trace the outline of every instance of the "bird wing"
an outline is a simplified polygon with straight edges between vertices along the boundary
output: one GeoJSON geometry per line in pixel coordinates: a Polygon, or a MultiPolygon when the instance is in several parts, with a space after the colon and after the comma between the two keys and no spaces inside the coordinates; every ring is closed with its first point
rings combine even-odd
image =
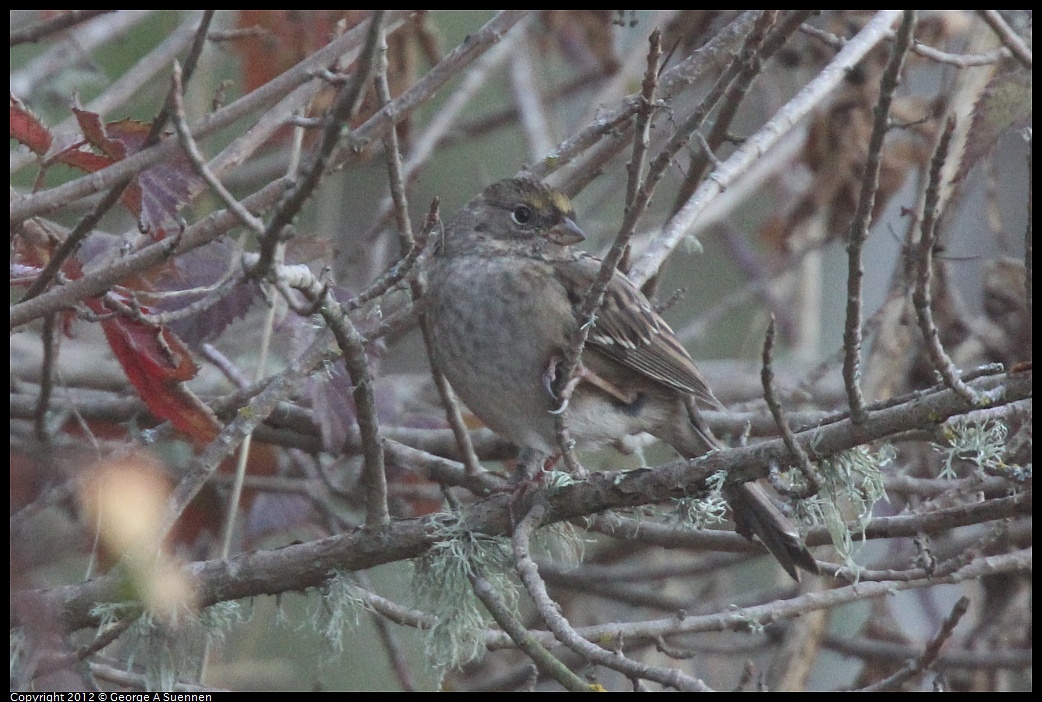
{"type": "MultiPolygon", "coordinates": [[[[598,312],[587,343],[613,360],[663,385],[693,395],[699,400],[713,406],[721,406],[713,395],[704,376],[676,337],[674,332],[635,285],[623,274],[616,270],[606,288],[603,302],[598,312]]],[[[574,310],[580,309],[600,269],[601,261],[591,256],[582,256],[574,259],[559,262],[559,278],[566,287],[574,310]]]]}

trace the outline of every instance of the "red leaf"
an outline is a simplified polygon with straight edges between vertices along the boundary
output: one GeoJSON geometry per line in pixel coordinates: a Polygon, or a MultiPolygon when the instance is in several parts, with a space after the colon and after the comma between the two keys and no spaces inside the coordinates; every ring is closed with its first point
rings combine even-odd
{"type": "Polygon", "coordinates": [[[10,99],[10,136],[29,148],[38,155],[43,156],[51,146],[52,136],[50,132],[30,110],[19,100],[12,95],[10,99]]]}
{"type": "Polygon", "coordinates": [[[79,150],[82,144],[74,144],[51,157],[48,162],[59,162],[89,172],[96,172],[111,165],[115,162],[108,157],[91,152],[79,150]]]}
{"type": "Polygon", "coordinates": [[[133,128],[124,128],[125,135],[131,135],[135,133],[138,135],[137,145],[141,146],[150,129],[148,125],[137,121],[125,120],[107,125],[103,124],[99,115],[74,105],[72,110],[87,141],[98,149],[114,162],[123,159],[131,152],[125,139],[111,138],[107,132],[116,125],[129,123],[133,128]]]}
{"type": "Polygon", "coordinates": [[[216,437],[221,425],[211,410],[186,386],[184,382],[196,376],[197,369],[188,351],[174,333],[164,327],[157,327],[123,314],[111,314],[117,307],[101,298],[93,298],[86,301],[93,311],[106,316],[101,322],[108,343],[131,383],[152,413],[158,417],[168,420],[180,431],[188,436],[198,445],[208,443],[216,437]]]}
{"type": "MultiPolygon", "coordinates": [[[[50,133],[19,101],[11,99],[11,122],[12,136],[28,146],[43,158],[44,167],[60,163],[91,173],[107,168],[142,150],[151,127],[146,123],[128,119],[105,123],[98,114],[74,105],[72,110],[85,138],[48,155],[48,149],[53,145],[50,133]]],[[[141,172],[127,187],[121,199],[124,206],[137,218],[142,229],[150,232],[153,239],[158,240],[164,237],[171,224],[175,222],[178,211],[198,191],[201,180],[192,169],[190,161],[181,153],[141,172]]]]}

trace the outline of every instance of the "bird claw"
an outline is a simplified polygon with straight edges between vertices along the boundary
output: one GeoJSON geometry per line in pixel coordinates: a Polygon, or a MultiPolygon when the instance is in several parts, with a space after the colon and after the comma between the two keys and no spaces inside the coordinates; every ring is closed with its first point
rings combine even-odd
{"type": "Polygon", "coordinates": [[[542,375],[543,386],[549,395],[554,399],[564,398],[559,407],[550,411],[551,414],[558,415],[564,413],[568,406],[571,396],[578,384],[587,378],[588,372],[584,366],[579,365],[572,377],[564,387],[559,396],[554,390],[554,384],[558,377],[559,364],[561,359],[555,354],[550,359],[542,375]]]}

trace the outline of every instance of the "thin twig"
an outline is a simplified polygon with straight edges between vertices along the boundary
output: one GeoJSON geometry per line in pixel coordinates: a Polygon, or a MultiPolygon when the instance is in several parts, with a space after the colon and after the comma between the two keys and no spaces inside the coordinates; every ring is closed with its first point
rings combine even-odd
{"type": "MultiPolygon", "coordinates": [[[[567,426],[567,407],[579,377],[582,350],[595,323],[595,316],[603,303],[605,291],[613,277],[620,274],[616,270],[625,253],[628,242],[634,232],[635,220],[631,209],[627,206],[627,216],[610,250],[603,260],[597,276],[587,292],[581,308],[576,314],[576,328],[559,364],[558,381],[554,384],[559,406],[555,411],[555,425],[558,441],[568,468],[572,474],[580,475],[584,472],[574,452],[574,444],[567,426]]],[[[637,123],[640,128],[635,135],[633,162],[635,166],[630,173],[631,181],[635,181],[634,192],[643,190],[639,169],[646,147],[651,113],[654,109],[655,95],[661,52],[660,35],[655,31],[649,38],[648,64],[642,86],[641,107],[638,113],[637,123]]]]}
{"type": "Polygon", "coordinates": [[[98,633],[95,639],[79,647],[76,651],[75,655],[77,659],[84,660],[93,654],[100,651],[113,642],[128,629],[139,619],[141,612],[136,615],[125,615],[117,621],[111,624],[103,631],[98,633]]]}
{"type": "Polygon", "coordinates": [[[752,82],[761,72],[762,67],[785,43],[801,24],[816,11],[811,10],[789,11],[778,21],[776,11],[763,11],[740,52],[736,55],[733,67],[737,71],[726,92],[719,101],[720,107],[714,120],[708,138],[702,136],[701,126],[693,132],[703,148],[691,155],[691,162],[675,201],[673,213],[683,204],[701,182],[710,165],[714,170],[721,167],[715,153],[728,137],[730,127],[739,108],[744,102],[752,82]]]}
{"type": "Polygon", "coordinates": [[[996,33],[1003,44],[1022,65],[1030,71],[1032,67],[1032,50],[1024,41],[1008,24],[996,10],[986,9],[977,11],[978,16],[996,33]]]}
{"type": "MultiPolygon", "coordinates": [[[[232,487],[228,499],[220,551],[222,559],[229,557],[243,491],[243,487],[255,433],[251,432],[244,439],[238,454],[232,487]]],[[[261,381],[267,373],[268,358],[275,321],[280,307],[278,297],[274,297],[271,301],[263,324],[258,356],[254,369],[254,381],[261,381]]],[[[208,635],[207,648],[212,640],[208,635]]],[[[204,666],[209,657],[204,655],[204,666]]],[[[205,679],[205,675],[201,675],[200,679],[205,679]]]]}
{"type": "Polygon", "coordinates": [[[235,386],[241,389],[247,387],[251,382],[237,365],[219,349],[211,343],[207,342],[202,344],[199,351],[201,356],[212,364],[235,386]]]}
{"type": "Polygon", "coordinates": [[[10,33],[9,47],[13,47],[19,44],[29,42],[36,42],[52,33],[59,32],[103,14],[114,12],[116,10],[68,10],[57,16],[43,20],[35,24],[15,30],[10,33]]]}
{"type": "MultiPolygon", "coordinates": [[[[388,437],[384,442],[386,452],[397,465],[401,465],[422,478],[437,483],[441,486],[462,487],[476,495],[486,495],[494,491],[501,491],[507,487],[505,479],[488,471],[482,471],[476,475],[468,471],[463,464],[405,444],[388,437]]],[[[394,427],[389,427],[388,435],[395,436],[394,427]]]]}
{"type": "MultiPolygon", "coordinates": [[[[198,140],[289,97],[294,99],[289,107],[289,114],[320,90],[324,83],[315,80],[315,72],[356,49],[368,25],[362,24],[313,53],[289,70],[227,106],[202,118],[193,126],[192,134],[198,140]]],[[[129,175],[135,175],[173,156],[181,148],[177,140],[164,140],[150,148],[140,151],[106,168],[53,188],[35,193],[10,204],[9,215],[11,222],[18,222],[34,215],[45,214],[106,189],[129,175]]],[[[378,137],[386,126],[381,120],[371,120],[355,131],[355,136],[365,140],[378,137]]],[[[238,163],[242,156],[236,152],[225,159],[223,152],[211,162],[211,169],[219,175],[229,166],[238,163]]],[[[410,11],[390,11],[389,23],[401,24],[410,11]]],[[[407,106],[397,100],[392,108],[399,107],[401,118],[419,105],[411,103],[407,106]]],[[[282,117],[272,130],[285,123],[287,117],[282,117]]],[[[184,72],[188,75],[187,59],[184,72]]]]}
{"type": "Polygon", "coordinates": [[[211,31],[208,36],[208,39],[213,42],[217,42],[232,41],[250,38],[270,38],[274,35],[270,29],[260,26],[254,25],[252,26],[232,29],[211,31]]]}
{"type": "Polygon", "coordinates": [[[29,302],[42,293],[55,278],[66,261],[75,253],[103,216],[119,199],[131,179],[127,178],[122,184],[109,190],[104,197],[99,200],[84,217],[80,219],[64,241],[54,252],[47,264],[23,295],[18,304],[29,302]]]}
{"type": "Polygon", "coordinates": [[[760,44],[773,16],[770,11],[759,12],[743,42],[742,49],[736,53],[726,70],[722,72],[698,105],[677,129],[673,136],[649,164],[647,176],[643,179],[631,203],[628,199],[623,222],[620,226],[620,233],[627,230],[632,231],[649,206],[657,186],[672,164],[675,156],[701,128],[711,112],[719,103],[749,57],[760,44]]]}
{"type": "Polygon", "coordinates": [[[67,32],[69,40],[54,42],[46,49],[20,67],[12,69],[9,75],[9,92],[21,99],[28,100],[41,90],[51,91],[56,90],[60,75],[81,65],[85,57],[94,56],[97,51],[110,42],[129,41],[128,36],[143,23],[158,13],[156,9],[124,10],[106,17],[99,17],[94,21],[78,25],[67,32]]]}
{"type": "Polygon", "coordinates": [[[360,106],[376,60],[385,14],[384,10],[374,10],[369,22],[365,45],[357,62],[351,81],[340,90],[327,116],[320,142],[311,161],[297,183],[278,206],[260,237],[259,258],[253,275],[264,276],[274,263],[276,245],[284,239],[284,231],[292,222],[326,173],[326,168],[340,139],[344,124],[348,124],[360,106]]]}
{"type": "MultiPolygon", "coordinates": [[[[406,256],[397,262],[383,275],[370,284],[370,287],[360,293],[345,304],[345,311],[352,312],[361,308],[378,297],[386,293],[397,285],[403,280],[413,278],[417,269],[430,254],[430,250],[427,245],[432,230],[441,222],[436,218],[438,201],[434,200],[431,207],[435,214],[434,219],[429,221],[421,231],[420,236],[406,256]]],[[[416,316],[412,310],[406,310],[409,315],[416,316]]]]}
{"type": "Polygon", "coordinates": [[[490,582],[486,578],[471,574],[470,578],[473,592],[503,631],[510,636],[518,648],[530,658],[540,672],[561,684],[566,690],[574,692],[591,692],[591,686],[570,670],[545,647],[534,639],[527,628],[520,622],[496,593],[490,582]]]}
{"type": "MultiPolygon", "coordinates": [[[[397,128],[388,129],[383,141],[395,218],[398,226],[401,256],[405,256],[415,244],[411,224],[408,212],[408,204],[406,194],[406,184],[402,164],[397,128]]],[[[382,33],[380,40],[374,77],[374,87],[381,108],[391,103],[392,99],[387,76],[388,68],[386,33],[382,33]]]]}
{"type": "Polygon", "coordinates": [[[175,61],[172,75],[174,106],[171,116],[177,133],[186,154],[196,171],[218,197],[241,221],[245,225],[257,233],[263,233],[265,229],[263,222],[251,213],[229,192],[208,167],[192,136],[186,120],[183,96],[182,71],[179,63],[175,61]]]}
{"type": "MultiPolygon", "coordinates": [[[[934,581],[928,578],[911,581],[869,582],[839,587],[828,591],[808,593],[791,598],[755,606],[733,609],[703,616],[672,616],[629,623],[586,626],[575,630],[583,638],[596,641],[614,639],[620,637],[632,644],[642,639],[678,634],[729,631],[747,631],[750,625],[776,623],[784,619],[792,619],[811,612],[834,608],[843,604],[881,597],[889,597],[898,591],[922,589],[944,583],[958,583],[969,582],[984,575],[995,574],[999,572],[1028,573],[1031,567],[1031,548],[1012,553],[982,558],[957,572],[934,581]]],[[[486,644],[491,648],[512,647],[509,637],[500,633],[486,644]]],[[[552,644],[554,638],[548,633],[532,631],[532,635],[545,645],[552,644]]]]}
{"type": "Polygon", "coordinates": [[[860,689],[864,692],[872,692],[899,689],[902,684],[916,675],[928,670],[938,658],[942,646],[951,636],[955,628],[968,609],[970,602],[968,597],[962,596],[955,604],[938,631],[930,640],[920,656],[907,664],[905,668],[871,685],[860,689]]]}
{"type": "Polygon", "coordinates": [[[329,355],[330,334],[321,332],[307,349],[292,360],[284,371],[268,379],[264,388],[250,400],[222,430],[200,455],[193,459],[186,472],[170,496],[163,530],[166,534],[183,512],[224,460],[238,448],[245,437],[251,433],[273,413],[280,402],[297,391],[302,380],[325,362],[329,355]]]}
{"type": "MultiPolygon", "coordinates": [[[[71,281],[34,299],[11,306],[9,321],[12,329],[53,311],[72,306],[78,301],[100,293],[129,276],[162,263],[171,256],[181,254],[210,242],[238,223],[238,218],[225,212],[216,212],[186,230],[178,240],[165,240],[149,246],[81,279],[71,281]]],[[[502,11],[408,90],[352,132],[352,151],[362,152],[369,140],[376,138],[421,105],[460,70],[497,43],[508,30],[527,15],[512,11],[502,11]]],[[[173,154],[180,146],[179,142],[168,140],[93,175],[11,203],[10,216],[12,222],[65,205],[70,200],[92,194],[127,173],[135,173],[173,154]]],[[[304,80],[321,61],[330,61],[357,44],[357,35],[352,31],[304,60],[294,68],[248,96],[201,120],[191,132],[197,138],[206,135],[288,91],[304,80]]],[[[242,202],[250,211],[261,212],[282,197],[290,180],[283,178],[266,185],[242,202]]],[[[211,162],[213,171],[219,175],[222,171],[222,153],[211,162]]],[[[392,12],[391,16],[401,22],[401,13],[392,12]]]]}
{"type": "Polygon", "coordinates": [[[348,151],[356,156],[364,150],[367,143],[383,133],[429,99],[438,89],[451,79],[458,77],[462,69],[500,42],[514,25],[530,15],[530,11],[517,11],[507,10],[499,12],[478,31],[468,36],[464,42],[452,51],[423,77],[403,93],[391,104],[379,111],[352,133],[348,151]]]}
{"type": "Polygon", "coordinates": [[[922,215],[920,219],[920,238],[916,260],[916,278],[912,297],[918,323],[924,338],[925,350],[935,370],[939,373],[945,384],[973,406],[980,405],[982,398],[959,376],[958,371],[942,346],[932,312],[932,298],[931,283],[933,264],[933,253],[936,241],[936,231],[939,215],[937,208],[939,202],[943,167],[946,160],[955,124],[954,118],[949,118],[945,123],[931,162],[925,193],[922,215]]]}
{"type": "MultiPolygon", "coordinates": [[[[359,569],[418,555],[434,543],[429,528],[436,518],[395,521],[377,541],[367,532],[349,532],[310,543],[288,545],[280,549],[236,556],[231,577],[228,562],[212,561],[192,564],[186,568],[197,584],[201,606],[262,594],[313,587],[327,580],[332,569],[359,569]]],[[[777,621],[778,616],[796,616],[803,612],[870,597],[887,596],[895,591],[932,587],[938,584],[968,582],[985,575],[993,576],[1005,572],[1030,573],[1031,548],[1003,555],[982,557],[950,576],[911,582],[861,583],[857,586],[803,596],[753,614],[777,621]]],[[[11,595],[16,607],[25,602],[52,610],[67,631],[97,624],[93,610],[98,602],[122,601],[125,597],[125,583],[118,573],[112,573],[81,583],[11,595]]],[[[509,497],[504,496],[470,506],[463,517],[470,528],[487,533],[500,533],[510,525],[506,517],[509,497]]],[[[561,501],[575,490],[601,494],[610,484],[622,480],[630,487],[641,487],[632,475],[614,474],[603,480],[595,477],[589,486],[579,485],[557,491],[550,500],[561,501]]],[[[655,636],[687,628],[694,618],[671,617],[659,622],[641,622],[633,629],[637,634],[655,636]]],[[[902,411],[929,414],[942,408],[966,408],[963,402],[947,390],[944,404],[918,402],[902,411]]],[[[1006,379],[1011,393],[1018,396],[1030,392],[1030,382],[1016,372],[1006,379]]],[[[1023,506],[1016,514],[1031,514],[1030,493],[1008,499],[1023,506]]],[[[715,623],[727,627],[741,624],[746,611],[728,614],[726,620],[715,623]]],[[[615,626],[599,630],[590,627],[579,632],[588,636],[612,635],[615,626]]],[[[874,429],[862,427],[863,436],[859,441],[878,438],[874,429]]],[[[813,433],[829,444],[831,429],[813,433]]],[[[838,428],[849,443],[850,425],[838,428]]],[[[942,514],[943,529],[950,529],[954,524],[942,514]]],[[[583,509],[600,509],[590,502],[583,509]]],[[[547,635],[539,640],[552,643],[553,639],[547,635]]],[[[745,449],[735,449],[728,454],[741,454],[745,449]]],[[[511,646],[508,636],[499,638],[511,646]]]]}
{"type": "Polygon", "coordinates": [[[619,653],[613,653],[583,638],[561,614],[555,602],[550,598],[535,562],[531,557],[530,540],[531,533],[539,526],[546,513],[545,506],[538,503],[528,512],[515,529],[512,541],[517,570],[526,590],[535,603],[537,610],[556,639],[580,655],[594,663],[616,670],[631,678],[653,680],[665,686],[684,691],[711,691],[705,683],[676,669],[669,669],[637,662],[619,653]]]}
{"type": "Polygon", "coordinates": [[[821,488],[821,484],[808,455],[799,444],[785,416],[774,391],[773,382],[774,376],[772,360],[772,352],[776,328],[774,315],[772,313],[763,346],[762,357],[761,380],[765,400],[784,441],[806,483],[807,489],[804,493],[796,496],[805,498],[817,493],[821,488]]]}
{"type": "MultiPolygon", "coordinates": [[[[413,140],[402,166],[402,180],[406,184],[414,180],[433,153],[435,149],[456,126],[460,112],[472,104],[475,93],[494,75],[495,69],[510,56],[524,35],[518,28],[501,37],[498,43],[490,44],[485,52],[464,72],[467,55],[461,52],[459,47],[443,59],[442,65],[456,66],[456,70],[463,74],[459,84],[436,113],[413,140]]],[[[387,225],[393,210],[394,200],[385,200],[380,206],[378,215],[371,226],[361,237],[361,241],[373,241],[387,225]]],[[[505,28],[498,30],[504,32],[528,15],[523,15],[514,20],[511,15],[491,21],[505,28]]],[[[391,114],[397,114],[396,103],[403,102],[414,91],[412,87],[393,103],[381,109],[392,110],[391,114]]],[[[467,42],[467,48],[471,49],[473,40],[489,33],[484,30],[467,42]]],[[[427,89],[436,89],[437,85],[432,83],[427,89]]],[[[428,81],[426,76],[417,86],[428,81]]],[[[404,115],[394,120],[396,125],[404,115]]]]}
{"type": "Polygon", "coordinates": [[[820,104],[836,85],[846,79],[849,70],[867,53],[882,40],[885,33],[897,15],[897,11],[880,11],[837,55],[832,61],[791,100],[775,114],[763,129],[744,143],[715,173],[715,177],[707,179],[667,223],[662,234],[651,243],[630,270],[629,276],[637,285],[641,285],[657,272],[661,265],[712,200],[726,187],[755,164],[763,154],[788,134],[809,111],[820,104]]]}
{"type": "MultiPolygon", "coordinates": [[[[641,100],[639,92],[622,99],[616,109],[600,112],[590,125],[562,142],[542,161],[526,169],[527,175],[543,178],[573,162],[582,154],[583,160],[569,172],[565,181],[558,185],[570,197],[583,190],[591,181],[602,173],[605,165],[626,148],[632,127],[631,119],[640,108],[641,100]]],[[[709,74],[733,55],[736,44],[747,35],[757,15],[756,11],[746,11],[713,36],[705,45],[695,51],[681,62],[659,75],[657,93],[661,101],[667,103],[690,85],[709,74]]],[[[630,210],[630,217],[636,222],[642,215],[642,209],[638,206],[630,210]]],[[[708,96],[703,99],[699,108],[714,101],[708,96]]],[[[650,175],[644,179],[646,184],[656,180],[650,175]]],[[[624,221],[619,230],[631,225],[624,221]]],[[[649,169],[649,173],[654,172],[654,166],[649,169]]]]}
{"type": "MultiPolygon", "coordinates": [[[[370,619],[377,632],[384,649],[387,653],[388,662],[403,692],[419,692],[418,688],[414,681],[409,659],[403,650],[390,625],[391,621],[374,611],[370,611],[370,619]]],[[[360,587],[369,590],[375,589],[366,570],[352,574],[360,587]]]]}
{"type": "Polygon", "coordinates": [[[273,283],[284,285],[301,291],[322,317],[332,332],[342,353],[353,388],[352,395],[355,405],[357,422],[361,434],[363,455],[363,481],[366,492],[366,529],[377,529],[389,522],[384,451],[377,414],[372,375],[366,353],[366,340],[337,303],[328,287],[317,280],[305,265],[276,266],[270,274],[273,283]]]}
{"type": "Polygon", "coordinates": [[[625,201],[626,212],[634,207],[637,194],[643,185],[644,169],[647,152],[649,147],[651,119],[655,107],[654,102],[661,58],[661,31],[656,28],[649,37],[649,50],[647,55],[645,72],[641,92],[641,104],[635,116],[633,144],[631,157],[626,167],[627,173],[627,183],[625,201]]]}
{"type": "MultiPolygon", "coordinates": [[[[1031,667],[1033,662],[1033,648],[1015,648],[985,651],[971,648],[971,644],[965,644],[962,648],[948,647],[939,655],[935,667],[943,669],[965,671],[978,670],[1027,669],[1031,667]]],[[[915,657],[921,652],[912,646],[864,638],[851,639],[829,634],[823,640],[823,646],[844,656],[853,656],[867,662],[876,661],[899,663],[915,657]]]]}
{"type": "MultiPolygon", "coordinates": [[[[168,312],[152,313],[147,316],[150,324],[157,325],[167,325],[179,320],[193,317],[213,307],[230,295],[241,290],[241,285],[245,282],[242,270],[237,266],[229,269],[211,288],[205,291],[205,296],[181,308],[168,312]]],[[[131,295],[137,291],[126,290],[124,294],[131,295]]],[[[162,299],[163,295],[159,294],[155,298],[162,299]]],[[[117,286],[115,290],[120,291],[121,287],[117,286]]]]}
{"type": "MultiPolygon", "coordinates": [[[[705,572],[735,565],[735,554],[760,554],[763,548],[731,530],[680,529],[674,524],[653,522],[646,519],[598,516],[590,520],[589,530],[626,542],[634,549],[638,545],[717,552],[705,572]]],[[[987,503],[976,503],[893,517],[876,517],[865,525],[849,523],[847,529],[856,533],[856,541],[918,537],[922,534],[946,534],[956,527],[985,524],[990,521],[1012,519],[1030,515],[1032,507],[1031,496],[990,498],[987,503]]],[[[853,583],[859,580],[904,579],[931,577],[922,567],[901,571],[907,575],[877,577],[869,570],[822,566],[821,571],[853,583]]],[[[808,530],[805,541],[810,546],[831,545],[831,537],[826,527],[820,526],[808,530]]]]}
{"type": "MultiPolygon", "coordinates": [[[[436,198],[431,204],[423,230],[423,240],[418,247],[412,233],[405,190],[407,177],[402,162],[396,128],[391,128],[384,140],[394,213],[398,224],[402,255],[424,252],[431,233],[440,228],[439,202],[436,198]]],[[[446,418],[455,436],[468,476],[477,476],[482,471],[456,398],[444,375],[431,360],[432,375],[446,414],[446,418]]],[[[383,106],[392,102],[387,79],[386,42],[382,46],[375,81],[377,95],[383,106]]],[[[428,358],[433,359],[430,351],[432,344],[430,325],[427,315],[421,315],[419,322],[428,358]]],[[[422,277],[413,276],[409,281],[414,305],[424,297],[424,287],[422,277]]]]}
{"type": "Polygon", "coordinates": [[[844,332],[844,357],[843,374],[852,418],[856,423],[866,419],[865,399],[860,388],[863,313],[862,284],[863,275],[862,250],[867,236],[878,187],[884,141],[889,125],[890,106],[899,81],[904,60],[911,42],[916,22],[916,11],[906,10],[886,67],[881,78],[879,97],[874,110],[873,128],[868,146],[857,207],[849,228],[847,245],[848,261],[846,312],[844,332]]]}
{"type": "MultiPolygon", "coordinates": [[[[80,220],[66,239],[53,255],[44,269],[22,297],[21,302],[30,300],[40,294],[49,285],[68,258],[75,253],[103,216],[120,198],[135,176],[131,174],[118,181],[94,207],[80,220]]],[[[206,11],[196,32],[196,36],[189,54],[186,58],[185,81],[189,79],[196,65],[204,44],[205,34],[213,15],[213,11],[206,11]]],[[[147,149],[158,142],[172,110],[173,99],[171,90],[164,105],[153,121],[142,145],[142,150],[147,149]]]]}
{"type": "Polygon", "coordinates": [[[43,351],[41,362],[40,374],[41,378],[40,389],[34,413],[34,429],[37,439],[42,443],[48,442],[49,436],[46,426],[46,419],[48,414],[52,389],[56,358],[55,348],[57,344],[55,336],[57,314],[52,314],[45,317],[41,332],[43,351]]]}
{"type": "MultiPolygon", "coordinates": [[[[747,35],[757,13],[753,11],[746,11],[716,34],[705,46],[695,51],[681,63],[663,73],[659,80],[658,93],[662,99],[669,100],[711,70],[717,57],[732,54],[734,45],[747,35]]],[[[619,106],[601,114],[589,125],[557,145],[543,161],[534,165],[528,170],[531,176],[541,179],[565,166],[599,142],[607,135],[616,135],[618,126],[627,122],[640,108],[641,100],[640,93],[634,93],[621,100],[619,106]]],[[[613,155],[625,147],[626,142],[619,138],[608,150],[613,155]]]]}
{"type": "MultiPolygon", "coordinates": [[[[191,40],[195,32],[195,21],[192,16],[187,16],[184,21],[157,46],[116,79],[98,96],[90,100],[83,109],[103,116],[138,95],[142,87],[150,82],[174,60],[191,40]]],[[[70,143],[83,137],[76,116],[70,115],[51,129],[54,143],[70,143]]],[[[37,161],[37,155],[29,149],[19,153],[11,153],[10,172],[14,173],[37,161]]]]}
{"type": "MultiPolygon", "coordinates": [[[[997,63],[1011,54],[1008,49],[1002,48],[979,54],[955,54],[942,51],[913,39],[910,51],[931,60],[960,68],[966,68],[997,63]]],[[[837,49],[843,48],[847,40],[824,30],[806,24],[800,27],[801,32],[837,49]]],[[[894,40],[895,32],[889,32],[887,40],[894,40]]]]}

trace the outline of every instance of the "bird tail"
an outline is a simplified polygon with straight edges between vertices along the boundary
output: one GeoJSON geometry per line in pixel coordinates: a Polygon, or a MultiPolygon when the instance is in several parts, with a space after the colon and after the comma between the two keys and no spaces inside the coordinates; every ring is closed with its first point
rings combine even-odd
{"type": "MultiPolygon", "coordinates": [[[[755,482],[725,485],[723,495],[730,505],[737,532],[748,539],[758,538],[792,578],[799,582],[799,569],[815,574],[820,573],[814,557],[803,543],[797,530],[784,514],[776,507],[755,482]]],[[[688,436],[673,437],[670,442],[687,458],[699,456],[711,448],[723,448],[722,444],[712,434],[694,403],[694,398],[688,398],[686,405],[690,420],[688,436]]]]}
{"type": "Polygon", "coordinates": [[[799,568],[816,575],[819,571],[815,559],[804,544],[794,526],[755,483],[748,482],[725,486],[723,493],[732,510],[737,532],[751,540],[755,535],[795,580],[799,581],[799,568]]]}

